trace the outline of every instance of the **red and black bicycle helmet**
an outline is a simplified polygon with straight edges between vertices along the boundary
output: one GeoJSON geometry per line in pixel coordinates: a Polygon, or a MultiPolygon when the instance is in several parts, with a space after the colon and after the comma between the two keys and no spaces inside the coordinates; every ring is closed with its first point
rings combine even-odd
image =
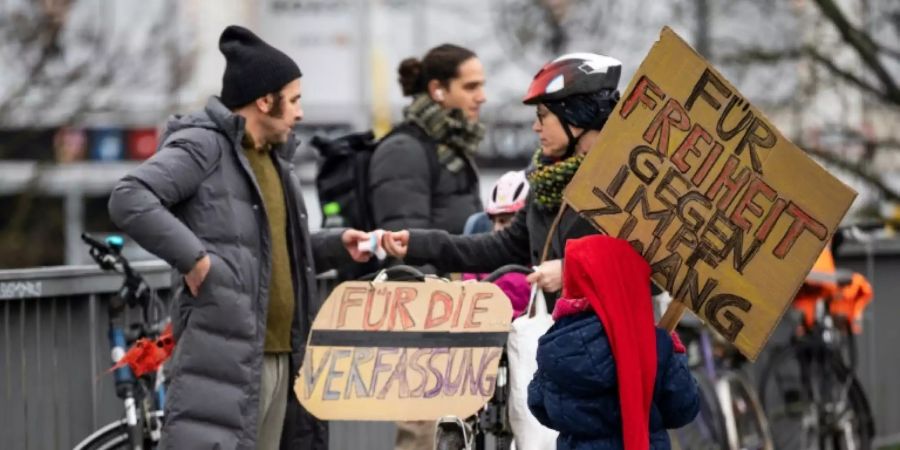
{"type": "Polygon", "coordinates": [[[592,93],[605,90],[616,91],[621,74],[622,63],[617,59],[603,55],[591,53],[571,53],[563,55],[544,65],[535,76],[523,100],[524,104],[532,104],[552,102],[564,99],[573,95],[592,93]]]}
{"type": "Polygon", "coordinates": [[[534,78],[523,100],[525,104],[543,104],[559,119],[568,139],[568,145],[563,158],[567,158],[575,153],[579,140],[588,130],[601,130],[619,98],[617,87],[621,72],[621,62],[615,58],[592,53],[570,53],[559,57],[544,65],[534,78]],[[584,130],[576,136],[571,127],[576,127],[584,130]]]}

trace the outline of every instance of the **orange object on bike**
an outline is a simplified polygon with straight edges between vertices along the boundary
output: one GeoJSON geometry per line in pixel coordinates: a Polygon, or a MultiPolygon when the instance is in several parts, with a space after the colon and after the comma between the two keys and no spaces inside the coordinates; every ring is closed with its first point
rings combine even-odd
{"type": "Polygon", "coordinates": [[[846,318],[851,326],[851,329],[854,334],[859,334],[862,330],[861,321],[863,312],[873,297],[873,290],[871,285],[865,277],[858,273],[854,273],[850,284],[841,288],[840,292],[837,296],[833,298],[830,307],[830,313],[834,316],[842,316],[846,318]]]}
{"type": "Polygon", "coordinates": [[[812,327],[815,322],[815,314],[816,304],[826,298],[830,298],[829,314],[833,316],[845,317],[851,325],[851,329],[854,334],[859,334],[861,330],[861,319],[863,311],[873,297],[873,291],[870,283],[860,273],[853,273],[849,282],[842,286],[838,281],[838,275],[830,248],[826,247],[820,255],[794,299],[793,308],[800,311],[803,316],[804,325],[808,328],[812,327]]]}
{"type": "Polygon", "coordinates": [[[826,297],[832,297],[840,290],[835,278],[836,270],[833,255],[827,245],[818,258],[809,274],[795,297],[792,305],[794,309],[799,310],[803,316],[804,324],[807,328],[812,327],[815,321],[815,310],[817,302],[826,297]]]}
{"type": "Polygon", "coordinates": [[[172,333],[172,326],[170,322],[166,327],[158,338],[152,341],[145,338],[139,339],[128,351],[108,372],[111,372],[126,365],[130,367],[135,376],[139,377],[147,373],[155,372],[170,356],[174,348],[175,343],[172,333]]]}

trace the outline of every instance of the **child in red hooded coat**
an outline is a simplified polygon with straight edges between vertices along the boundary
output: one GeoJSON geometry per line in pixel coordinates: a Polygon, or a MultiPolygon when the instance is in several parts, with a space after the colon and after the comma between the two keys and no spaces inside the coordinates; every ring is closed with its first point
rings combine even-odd
{"type": "Polygon", "coordinates": [[[655,327],[650,292],[650,266],[626,241],[598,235],[568,241],[566,247],[563,294],[556,304],[553,314],[556,322],[540,340],[537,357],[538,369],[529,387],[528,406],[541,424],[561,432],[556,444],[559,450],[654,449],[670,449],[666,429],[684,426],[694,419],[700,409],[697,386],[687,367],[683,347],[666,332],[655,327]]]}

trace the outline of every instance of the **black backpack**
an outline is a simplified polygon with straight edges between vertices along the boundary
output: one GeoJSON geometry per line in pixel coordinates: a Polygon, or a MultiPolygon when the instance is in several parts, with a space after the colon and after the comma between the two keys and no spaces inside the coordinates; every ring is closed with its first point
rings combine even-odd
{"type": "Polygon", "coordinates": [[[439,165],[433,142],[419,127],[408,123],[404,123],[397,126],[381,140],[376,140],[372,131],[353,133],[333,139],[316,136],[311,139],[311,144],[320,154],[316,185],[320,205],[323,215],[323,228],[327,226],[343,226],[365,231],[374,230],[375,224],[368,195],[369,185],[369,167],[371,159],[380,142],[397,133],[406,133],[425,143],[424,147],[428,160],[433,188],[437,180],[439,165]],[[332,221],[336,216],[340,217],[337,224],[326,224],[330,217],[332,221]]]}

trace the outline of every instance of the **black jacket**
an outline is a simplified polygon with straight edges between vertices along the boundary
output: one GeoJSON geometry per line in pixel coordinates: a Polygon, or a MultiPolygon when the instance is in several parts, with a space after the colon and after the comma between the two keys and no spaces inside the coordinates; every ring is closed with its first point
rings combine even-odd
{"type": "Polygon", "coordinates": [[[369,173],[370,199],[376,227],[393,231],[415,228],[441,229],[453,234],[462,234],[464,224],[470,215],[482,211],[477,172],[474,162],[465,155],[459,155],[465,163],[463,168],[455,172],[437,161],[436,143],[415,125],[406,124],[410,132],[394,133],[380,143],[371,160],[369,173]]]}
{"type": "MultiPolygon", "coordinates": [[[[490,272],[506,264],[536,265],[540,262],[541,254],[557,212],[541,210],[530,195],[525,207],[518,212],[507,229],[497,232],[464,236],[454,236],[442,230],[411,230],[408,254],[405,261],[410,264],[421,264],[430,263],[443,272],[490,272]]],[[[567,209],[562,218],[553,238],[547,260],[562,258],[566,240],[599,233],[588,221],[582,218],[573,209],[567,209]]]]}

